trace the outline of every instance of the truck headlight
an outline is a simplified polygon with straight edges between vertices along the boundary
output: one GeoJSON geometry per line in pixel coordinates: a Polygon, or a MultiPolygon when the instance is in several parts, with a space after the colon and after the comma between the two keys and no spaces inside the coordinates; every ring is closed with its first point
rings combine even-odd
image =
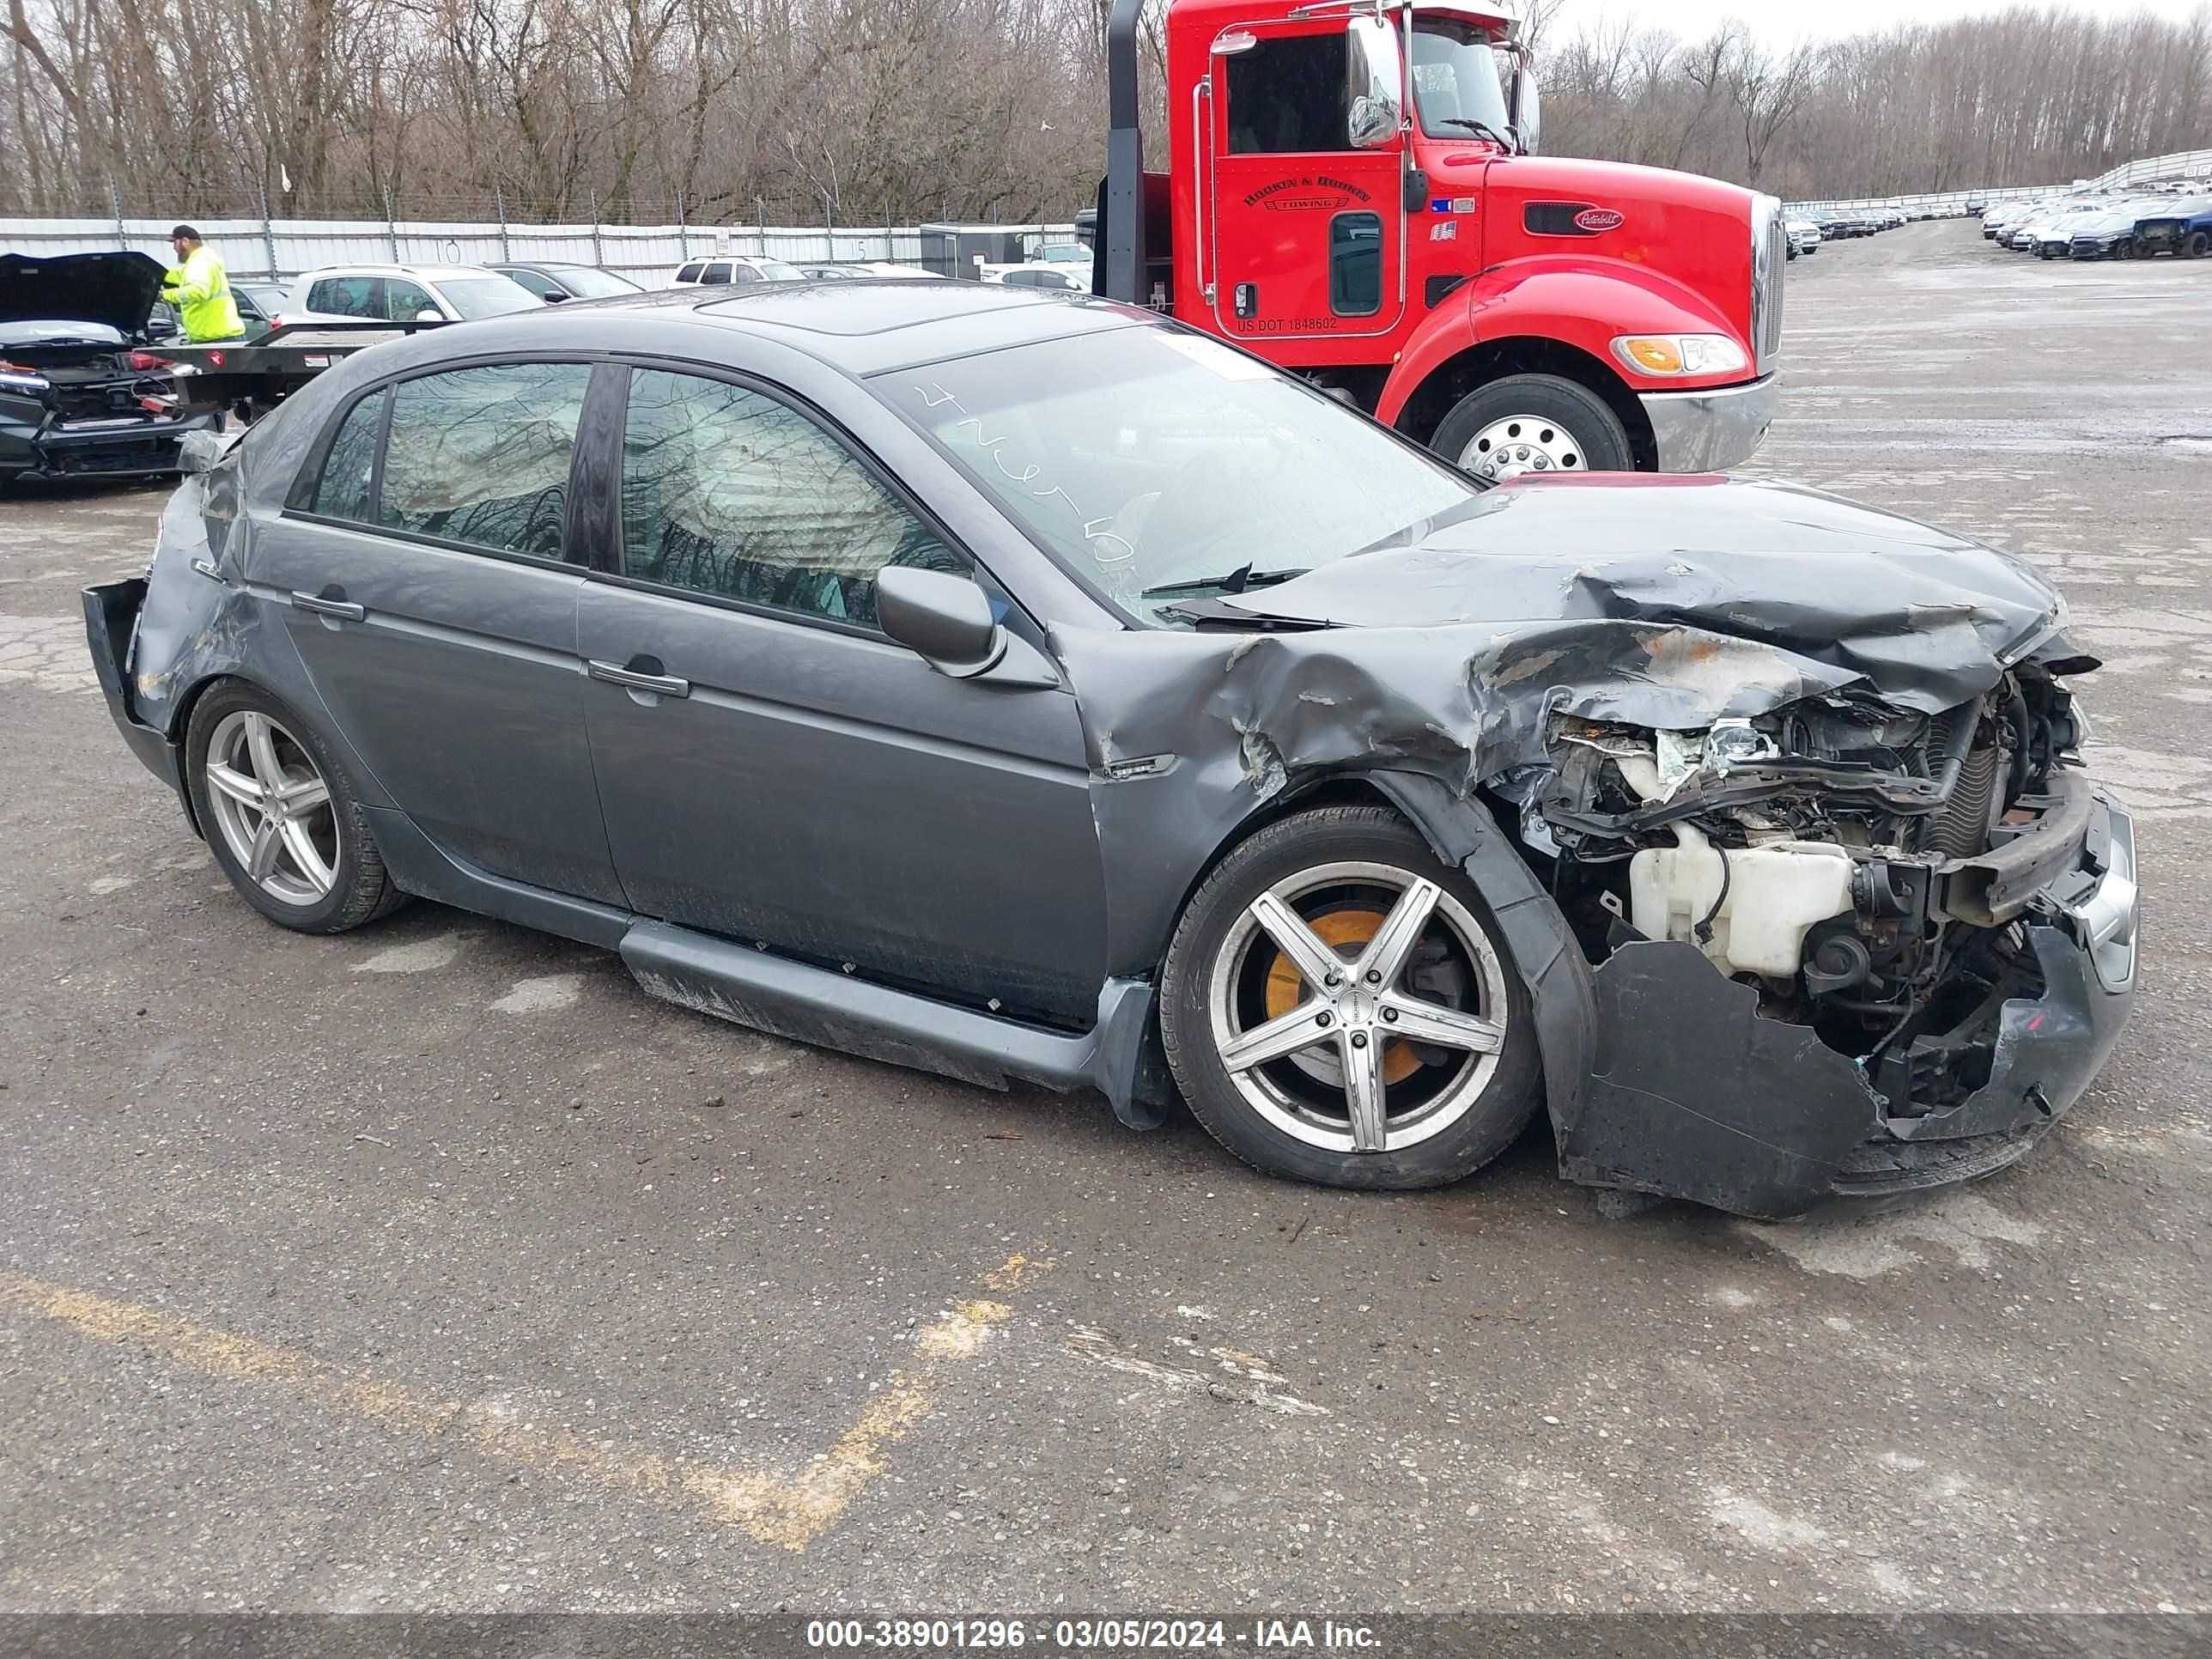
{"type": "Polygon", "coordinates": [[[1740,372],[1748,368],[1748,360],[1741,346],[1727,336],[1714,334],[1616,337],[1611,343],[1613,352],[1628,368],[1644,374],[1657,376],[1697,375],[1740,372]]]}

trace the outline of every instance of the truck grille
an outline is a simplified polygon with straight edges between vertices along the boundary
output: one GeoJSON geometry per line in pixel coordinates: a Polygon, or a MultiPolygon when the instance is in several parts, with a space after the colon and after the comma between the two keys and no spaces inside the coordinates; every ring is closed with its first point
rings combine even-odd
{"type": "Polygon", "coordinates": [[[1751,222],[1753,263],[1752,332],[1757,373],[1766,374],[1780,349],[1783,325],[1783,275],[1787,255],[1787,230],[1779,200],[1771,196],[1754,195],[1751,222]]]}

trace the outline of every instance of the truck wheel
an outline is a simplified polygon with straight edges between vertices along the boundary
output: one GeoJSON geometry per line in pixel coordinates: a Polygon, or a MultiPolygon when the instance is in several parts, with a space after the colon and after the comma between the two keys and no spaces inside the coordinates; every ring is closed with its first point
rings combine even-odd
{"type": "Polygon", "coordinates": [[[1437,428],[1431,447],[1467,472],[1494,482],[1530,472],[1634,470],[1633,455],[1625,428],[1603,399],[1582,385],[1558,376],[1532,374],[1508,376],[1482,386],[1463,398],[1437,428]]]}
{"type": "Polygon", "coordinates": [[[1386,1189],[1439,1186],[1464,1177],[1504,1151],[1528,1123],[1538,1103],[1539,1054],[1530,1001],[1486,903],[1464,873],[1438,863],[1423,838],[1389,808],[1362,805],[1310,809],[1261,829],[1228,854],[1194,895],[1176,928],[1161,973],[1161,1029],[1167,1060],[1194,1117],[1232,1153],[1267,1173],[1346,1188],[1386,1189]]]}
{"type": "Polygon", "coordinates": [[[2204,257],[2212,251],[2212,232],[2197,231],[2188,237],[2182,249],[2185,257],[2197,258],[2204,257]]]}

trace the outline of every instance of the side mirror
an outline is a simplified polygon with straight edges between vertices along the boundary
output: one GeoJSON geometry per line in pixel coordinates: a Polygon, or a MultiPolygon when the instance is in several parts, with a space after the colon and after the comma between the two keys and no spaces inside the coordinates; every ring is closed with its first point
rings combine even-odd
{"type": "Polygon", "coordinates": [[[1527,155],[1539,153],[1541,125],[1540,95],[1538,82],[1526,55],[1517,60],[1511,83],[1511,106],[1510,123],[1520,150],[1527,155]]]}
{"type": "Polygon", "coordinates": [[[879,570],[876,580],[877,621],[888,638],[915,652],[937,671],[954,678],[973,678],[994,666],[1006,652],[1006,636],[994,620],[989,600],[973,580],[944,572],[895,565],[879,570]]]}
{"type": "Polygon", "coordinates": [[[171,319],[156,313],[149,317],[143,331],[144,337],[151,341],[168,341],[175,339],[179,332],[178,324],[171,319]]]}
{"type": "Polygon", "coordinates": [[[1352,148],[1361,149],[1383,149],[1395,142],[1403,121],[1403,68],[1399,38],[1389,21],[1377,15],[1351,18],[1347,25],[1346,105],[1347,111],[1346,137],[1352,148]]]}
{"type": "Polygon", "coordinates": [[[413,320],[418,324],[426,323],[440,323],[445,320],[442,313],[434,308],[426,307],[417,311],[413,320]]]}
{"type": "Polygon", "coordinates": [[[541,297],[546,304],[557,304],[568,300],[571,296],[563,291],[555,289],[544,294],[541,297]]]}

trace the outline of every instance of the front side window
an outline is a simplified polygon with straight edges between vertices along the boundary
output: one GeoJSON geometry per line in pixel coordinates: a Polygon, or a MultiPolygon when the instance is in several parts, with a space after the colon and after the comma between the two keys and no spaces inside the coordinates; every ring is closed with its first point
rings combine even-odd
{"type": "Polygon", "coordinates": [[[1263,37],[1252,48],[1226,58],[1229,151],[1233,154],[1342,152],[1351,149],[1347,135],[1347,46],[1341,29],[1325,33],[1263,37]]]}
{"type": "Polygon", "coordinates": [[[728,262],[715,262],[707,265],[700,280],[703,285],[729,285],[732,280],[731,273],[732,268],[728,262]]]}
{"type": "Polygon", "coordinates": [[[556,560],[562,556],[563,519],[571,455],[591,371],[584,363],[523,363],[453,370],[404,381],[396,386],[376,517],[383,526],[495,550],[556,560]]]}
{"type": "Polygon", "coordinates": [[[415,283],[397,279],[386,279],[382,313],[387,320],[412,322],[424,311],[438,312],[438,308],[426,290],[415,283]]]}
{"type": "Polygon", "coordinates": [[[1194,597],[1319,568],[1468,510],[1480,492],[1467,477],[1313,388],[1218,341],[1170,327],[1138,325],[1012,347],[872,377],[870,386],[921,428],[1009,518],[1079,580],[1142,620],[1194,597]]]}
{"type": "Polygon", "coordinates": [[[382,434],[388,392],[380,392],[362,398],[345,417],[326,455],[319,478],[308,505],[311,511],[325,516],[363,523],[373,521],[373,492],[376,453],[382,434]]]}
{"type": "Polygon", "coordinates": [[[557,293],[563,292],[550,279],[538,272],[518,269],[505,270],[501,273],[542,299],[549,299],[557,293]]]}
{"type": "Polygon", "coordinates": [[[842,441],[793,408],[743,387],[685,374],[642,369],[631,374],[623,462],[623,569],[631,577],[814,618],[875,626],[875,575],[892,563],[963,573],[969,566],[877,479],[842,441]]]}

